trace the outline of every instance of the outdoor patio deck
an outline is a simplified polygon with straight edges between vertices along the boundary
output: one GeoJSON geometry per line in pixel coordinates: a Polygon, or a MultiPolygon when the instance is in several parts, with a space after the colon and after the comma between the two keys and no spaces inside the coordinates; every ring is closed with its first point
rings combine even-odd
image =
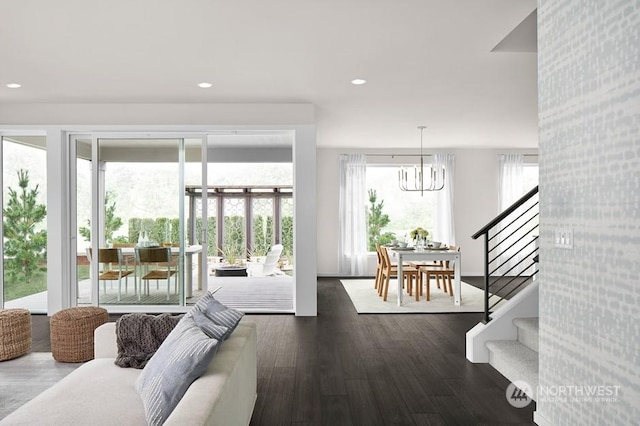
{"type": "MultiPolygon", "coordinates": [[[[272,313],[293,312],[293,278],[288,275],[271,277],[221,277],[209,276],[207,287],[211,290],[221,287],[216,293],[216,298],[226,305],[248,313],[272,313]]],[[[111,307],[148,306],[156,305],[169,306],[178,306],[178,295],[172,293],[169,300],[166,299],[166,283],[161,281],[158,289],[152,281],[150,285],[150,291],[148,295],[143,294],[139,302],[133,291],[133,283],[130,279],[128,293],[125,293],[123,284],[121,300],[117,302],[117,282],[107,282],[105,294],[100,284],[100,306],[107,308],[111,307]]],[[[6,302],[4,308],[25,308],[30,310],[34,313],[46,313],[47,301],[47,291],[6,302]]],[[[90,304],[90,279],[79,282],[79,307],[83,304],[90,304]]],[[[201,290],[194,289],[193,296],[187,299],[187,305],[195,303],[202,294],[201,290]]]]}

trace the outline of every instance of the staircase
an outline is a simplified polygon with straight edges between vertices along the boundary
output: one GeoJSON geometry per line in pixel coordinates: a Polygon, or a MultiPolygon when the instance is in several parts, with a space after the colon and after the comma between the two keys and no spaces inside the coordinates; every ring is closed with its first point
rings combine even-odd
{"type": "Polygon", "coordinates": [[[535,187],[471,237],[475,239],[483,237],[485,247],[484,254],[485,305],[484,320],[466,333],[466,356],[469,361],[476,363],[488,363],[512,382],[523,381],[531,386],[531,398],[535,400],[538,381],[538,334],[539,284],[535,278],[538,271],[538,187],[535,187]]]}
{"type": "Polygon", "coordinates": [[[483,237],[484,243],[484,255],[485,307],[484,322],[489,323],[492,319],[492,314],[502,301],[516,294],[533,281],[538,271],[538,219],[539,213],[538,186],[536,186],[472,236],[473,240],[483,237]]]}
{"type": "Polygon", "coordinates": [[[538,318],[514,318],[513,323],[517,330],[517,340],[491,340],[484,343],[489,351],[489,363],[504,376],[512,382],[519,381],[523,381],[529,384],[534,394],[528,396],[536,400],[536,391],[538,384],[538,318]]]}

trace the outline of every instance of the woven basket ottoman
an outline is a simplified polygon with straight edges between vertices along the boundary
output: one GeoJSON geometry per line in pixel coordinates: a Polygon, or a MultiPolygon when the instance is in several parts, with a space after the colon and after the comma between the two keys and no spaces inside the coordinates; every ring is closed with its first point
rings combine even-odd
{"type": "Polygon", "coordinates": [[[30,312],[26,309],[5,309],[0,311],[0,361],[12,359],[23,355],[30,351],[31,347],[31,321],[30,312]]]}
{"type": "Polygon", "coordinates": [[[109,318],[107,310],[99,307],[75,307],[64,309],[56,313],[51,317],[50,324],[51,348],[53,357],[56,361],[63,362],[84,362],[94,358],[94,330],[99,326],[107,322],[109,318]]]}

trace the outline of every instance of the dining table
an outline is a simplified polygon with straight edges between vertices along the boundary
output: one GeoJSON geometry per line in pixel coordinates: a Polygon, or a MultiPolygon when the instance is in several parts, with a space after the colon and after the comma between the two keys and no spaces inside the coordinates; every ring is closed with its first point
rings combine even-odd
{"type": "MultiPolygon", "coordinates": [[[[452,250],[446,247],[435,249],[416,249],[412,247],[405,248],[393,247],[387,247],[391,257],[397,260],[397,276],[402,277],[403,262],[434,261],[449,261],[454,268],[454,305],[459,306],[462,300],[461,291],[461,254],[459,250],[452,250]]],[[[402,279],[397,279],[397,303],[400,307],[403,302],[403,292],[402,279]]]]}

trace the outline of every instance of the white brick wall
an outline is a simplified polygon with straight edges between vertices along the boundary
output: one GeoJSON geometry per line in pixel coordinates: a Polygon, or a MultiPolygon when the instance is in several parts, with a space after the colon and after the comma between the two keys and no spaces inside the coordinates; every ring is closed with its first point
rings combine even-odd
{"type": "Polygon", "coordinates": [[[538,403],[536,415],[552,424],[638,424],[640,417],[640,0],[538,0],[540,152],[541,257],[540,282],[540,367],[539,380],[541,386],[621,386],[617,402],[599,402],[584,395],[582,401],[542,399],[538,403]],[[554,231],[558,228],[573,228],[574,250],[554,248],[554,231]]]}

